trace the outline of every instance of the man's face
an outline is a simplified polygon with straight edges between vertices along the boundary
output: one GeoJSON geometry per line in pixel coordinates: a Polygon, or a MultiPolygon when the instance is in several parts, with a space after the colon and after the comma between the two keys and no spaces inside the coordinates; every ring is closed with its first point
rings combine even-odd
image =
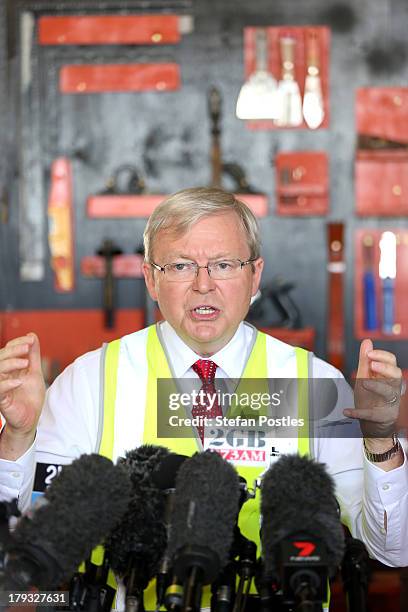
{"type": "MultiPolygon", "coordinates": [[[[172,326],[185,343],[201,356],[210,356],[226,345],[233,336],[239,324],[247,314],[251,298],[258,290],[264,260],[260,258],[252,265],[247,265],[238,271],[235,278],[224,280],[214,280],[208,274],[207,269],[200,269],[196,278],[191,281],[174,282],[166,280],[166,273],[153,269],[148,263],[143,265],[145,280],[150,296],[157,301],[163,316],[172,326]]],[[[186,234],[177,237],[170,230],[161,230],[155,238],[153,259],[156,264],[163,266],[170,263],[191,261],[203,266],[211,262],[228,259],[238,259],[245,261],[251,258],[245,235],[235,212],[228,212],[207,217],[196,223],[186,234]]]]}

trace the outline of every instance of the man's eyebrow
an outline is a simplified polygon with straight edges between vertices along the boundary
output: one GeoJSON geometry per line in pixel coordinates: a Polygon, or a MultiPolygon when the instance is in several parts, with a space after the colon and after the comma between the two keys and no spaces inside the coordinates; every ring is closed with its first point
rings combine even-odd
{"type": "MultiPolygon", "coordinates": [[[[177,258],[184,259],[190,261],[194,261],[194,257],[188,254],[170,252],[167,254],[167,258],[177,258]]],[[[230,253],[222,252],[211,256],[209,259],[212,261],[212,260],[225,259],[232,259],[234,258],[230,253]]]]}

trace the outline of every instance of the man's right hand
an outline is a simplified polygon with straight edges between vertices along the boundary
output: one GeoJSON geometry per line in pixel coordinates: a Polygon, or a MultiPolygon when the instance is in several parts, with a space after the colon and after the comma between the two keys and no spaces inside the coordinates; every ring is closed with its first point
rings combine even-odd
{"type": "Polygon", "coordinates": [[[0,437],[0,457],[9,460],[16,460],[30,447],[34,439],[45,396],[45,384],[41,367],[40,344],[36,334],[30,333],[25,336],[13,339],[0,350],[0,411],[6,420],[6,425],[0,437]]]}

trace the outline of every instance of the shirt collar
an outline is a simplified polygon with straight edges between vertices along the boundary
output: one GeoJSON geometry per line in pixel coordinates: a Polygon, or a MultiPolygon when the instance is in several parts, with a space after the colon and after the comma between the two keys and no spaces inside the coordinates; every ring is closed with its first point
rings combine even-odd
{"type": "MultiPolygon", "coordinates": [[[[247,352],[253,333],[253,328],[241,322],[238,327],[234,335],[225,347],[210,357],[218,366],[217,375],[230,378],[240,378],[246,363],[247,352]]],[[[173,370],[176,378],[182,378],[190,373],[192,364],[201,357],[187,345],[177,334],[170,324],[166,320],[160,324],[161,333],[168,353],[171,357],[173,370]]]]}

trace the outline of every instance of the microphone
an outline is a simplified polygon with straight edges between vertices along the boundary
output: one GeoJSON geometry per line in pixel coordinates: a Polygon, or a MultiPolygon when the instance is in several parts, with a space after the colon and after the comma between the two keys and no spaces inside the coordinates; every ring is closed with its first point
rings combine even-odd
{"type": "Polygon", "coordinates": [[[342,560],[344,552],[344,534],[339,518],[337,501],[334,495],[334,483],[323,465],[307,458],[296,455],[287,455],[281,457],[265,474],[261,487],[261,508],[262,520],[261,537],[265,576],[273,582],[277,576],[283,590],[283,601],[301,611],[319,610],[327,597],[327,582],[329,576],[333,576],[342,560]]]}
{"type": "MultiPolygon", "coordinates": [[[[152,477],[152,481],[165,495],[165,508],[164,521],[166,526],[167,540],[169,539],[171,527],[171,517],[173,510],[175,495],[176,477],[181,466],[188,457],[184,455],[169,453],[163,460],[157,468],[153,472],[152,477]]],[[[156,610],[160,609],[164,602],[167,589],[168,589],[166,607],[175,609],[181,601],[182,597],[181,587],[176,580],[169,586],[169,573],[171,568],[169,555],[166,551],[162,558],[156,578],[156,595],[157,603],[156,610]]]]}
{"type": "Polygon", "coordinates": [[[169,454],[165,456],[158,466],[154,470],[152,473],[152,481],[157,488],[163,491],[168,491],[175,490],[176,484],[176,477],[181,466],[189,457],[185,455],[182,455],[170,452],[169,454]]]}
{"type": "Polygon", "coordinates": [[[5,573],[10,584],[9,588],[23,590],[33,586],[46,590],[52,590],[71,578],[80,563],[89,556],[93,548],[101,542],[109,531],[119,522],[127,508],[130,497],[130,484],[129,479],[123,468],[116,466],[108,459],[99,455],[92,454],[82,456],[63,468],[60,475],[56,478],[34,508],[20,519],[8,545],[5,573]]]}
{"type": "Polygon", "coordinates": [[[184,584],[182,611],[195,612],[200,609],[202,586],[211,583],[229,560],[229,553],[233,540],[233,533],[238,511],[238,503],[240,495],[238,475],[233,467],[218,454],[209,451],[202,453],[198,453],[184,462],[179,470],[176,480],[176,490],[168,549],[168,553],[173,562],[174,573],[184,584]]]}
{"type": "Polygon", "coordinates": [[[131,495],[127,510],[122,519],[115,529],[111,531],[106,541],[106,547],[111,568],[123,579],[126,585],[126,611],[140,609],[143,605],[143,591],[158,571],[160,561],[164,553],[167,542],[166,528],[164,523],[165,507],[165,494],[154,483],[153,475],[169,454],[169,449],[160,446],[148,445],[143,445],[129,452],[118,461],[128,474],[131,482],[131,495]]]}

